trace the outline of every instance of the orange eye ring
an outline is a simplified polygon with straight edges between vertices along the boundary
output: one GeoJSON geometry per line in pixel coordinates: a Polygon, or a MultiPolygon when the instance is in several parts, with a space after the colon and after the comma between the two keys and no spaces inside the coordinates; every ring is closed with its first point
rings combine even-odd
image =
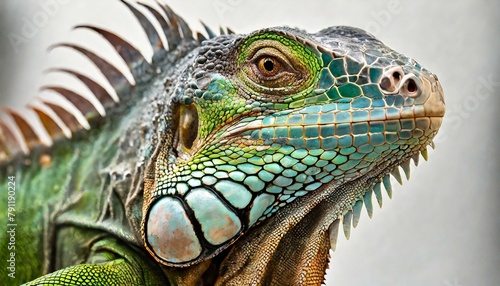
{"type": "Polygon", "coordinates": [[[272,77],[278,74],[281,70],[282,69],[280,64],[279,61],[274,58],[270,57],[264,57],[260,59],[259,59],[257,67],[258,67],[259,72],[263,75],[267,77],[272,77]]]}

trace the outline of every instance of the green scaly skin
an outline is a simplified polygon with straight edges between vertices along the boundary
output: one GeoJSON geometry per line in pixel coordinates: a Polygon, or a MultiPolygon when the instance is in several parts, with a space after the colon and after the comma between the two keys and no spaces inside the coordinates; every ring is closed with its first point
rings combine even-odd
{"type": "MultiPolygon", "coordinates": [[[[334,248],[340,224],[348,237],[351,225],[356,226],[363,204],[371,216],[373,193],[381,204],[381,183],[390,192],[389,173],[399,176],[398,165],[408,172],[410,159],[423,153],[439,129],[444,112],[443,94],[436,77],[413,60],[390,49],[373,37],[358,29],[347,27],[331,27],[314,34],[287,28],[264,29],[247,35],[221,35],[202,42],[195,40],[181,19],[164,6],[172,27],[165,35],[170,45],[168,53],[145,21],[141,22],[154,48],[153,64],[149,64],[131,47],[121,44],[117,51],[130,50],[124,57],[137,83],[134,87],[91,54],[81,51],[101,69],[119,95],[122,103],[105,105],[107,113],[105,120],[82,109],[93,128],[87,132],[73,127],[63,120],[73,131],[72,141],[55,135],[52,148],[30,143],[29,155],[23,155],[9,142],[5,129],[0,129],[0,188],[6,190],[15,183],[15,238],[16,278],[5,278],[15,284],[44,285],[319,285],[323,282],[330,248],[334,248]]],[[[1,246],[9,243],[9,226],[2,224],[1,246]]],[[[1,260],[2,277],[9,277],[6,259],[1,260]]],[[[0,202],[7,204],[8,192],[0,192],[0,202]]],[[[142,13],[127,4],[139,20],[142,13]]],[[[0,252],[4,258],[12,252],[3,247],[0,252]]],[[[1,212],[0,220],[6,222],[8,213],[1,212]]]]}

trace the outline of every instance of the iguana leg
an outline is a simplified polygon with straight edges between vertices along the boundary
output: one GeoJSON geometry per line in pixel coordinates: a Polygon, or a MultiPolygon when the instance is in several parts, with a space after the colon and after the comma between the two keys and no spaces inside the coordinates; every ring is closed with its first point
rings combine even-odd
{"type": "Polygon", "coordinates": [[[102,285],[106,286],[117,285],[169,285],[166,278],[158,266],[145,260],[135,251],[129,247],[118,244],[115,239],[106,239],[95,243],[92,249],[87,263],[72,266],[53,272],[23,285],[102,285]]]}

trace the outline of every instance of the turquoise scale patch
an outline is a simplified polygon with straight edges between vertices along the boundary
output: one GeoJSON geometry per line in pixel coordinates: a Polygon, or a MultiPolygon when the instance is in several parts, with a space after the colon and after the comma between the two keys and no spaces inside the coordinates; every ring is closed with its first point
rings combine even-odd
{"type": "Polygon", "coordinates": [[[321,58],[323,62],[323,66],[324,65],[326,66],[329,62],[333,60],[333,58],[331,54],[327,53],[321,53],[321,58]]]}
{"type": "Polygon", "coordinates": [[[306,181],[307,175],[303,173],[300,173],[300,175],[299,173],[295,179],[296,182],[302,183],[306,181]]]}
{"type": "Polygon", "coordinates": [[[291,146],[286,145],[281,147],[277,150],[277,152],[287,155],[291,153],[296,149],[291,146]]]}
{"type": "Polygon", "coordinates": [[[291,193],[293,193],[298,190],[302,188],[303,186],[303,184],[299,183],[295,183],[287,187],[287,190],[291,191],[291,193]]]}
{"type": "Polygon", "coordinates": [[[332,162],[337,165],[345,163],[348,159],[348,157],[347,156],[339,155],[335,157],[332,162]]]}
{"type": "Polygon", "coordinates": [[[252,157],[248,159],[248,163],[255,165],[257,165],[261,166],[266,164],[266,162],[262,159],[264,158],[258,157],[252,157]]]}
{"type": "Polygon", "coordinates": [[[274,163],[270,164],[264,165],[264,169],[269,172],[275,174],[281,174],[281,172],[285,169],[282,166],[276,163],[274,163]]]}
{"type": "Polygon", "coordinates": [[[335,134],[335,130],[334,125],[331,125],[327,126],[320,126],[321,132],[321,137],[325,138],[328,137],[333,136],[335,134]]]}
{"type": "Polygon", "coordinates": [[[371,67],[369,70],[370,77],[370,81],[373,83],[378,83],[380,78],[383,73],[383,70],[381,68],[371,67]]]}
{"type": "Polygon", "coordinates": [[[289,156],[285,156],[279,161],[282,166],[286,168],[290,168],[299,162],[298,160],[289,156]]]}
{"type": "Polygon", "coordinates": [[[303,127],[301,126],[291,126],[293,127],[289,127],[289,131],[290,137],[288,138],[292,138],[297,139],[297,138],[302,139],[304,134],[303,127]]]}
{"type": "Polygon", "coordinates": [[[191,174],[191,176],[196,178],[200,178],[204,176],[204,172],[199,171],[197,170],[198,171],[193,171],[191,174]]]}
{"type": "Polygon", "coordinates": [[[330,104],[326,104],[322,106],[321,111],[321,112],[326,113],[336,110],[337,110],[337,104],[335,103],[328,103],[330,104]]]}
{"type": "Polygon", "coordinates": [[[288,127],[279,127],[275,128],[275,134],[276,138],[288,138],[288,127]]]}
{"type": "Polygon", "coordinates": [[[362,94],[362,90],[361,89],[358,85],[351,83],[347,83],[338,87],[338,89],[339,92],[342,97],[347,97],[351,98],[359,96],[362,94]]]}
{"type": "Polygon", "coordinates": [[[314,126],[306,126],[304,129],[305,133],[305,137],[308,138],[314,138],[318,137],[318,126],[316,125],[314,126]]]}
{"type": "Polygon", "coordinates": [[[201,186],[201,181],[198,179],[193,178],[189,180],[188,181],[187,183],[192,187],[196,187],[201,186]]]}
{"type": "Polygon", "coordinates": [[[383,93],[380,90],[377,84],[366,84],[361,87],[364,95],[370,98],[379,99],[384,97],[383,93]]]}
{"type": "Polygon", "coordinates": [[[323,169],[328,172],[331,172],[336,169],[336,165],[332,164],[327,164],[329,165],[326,165],[323,169]]]}
{"type": "Polygon", "coordinates": [[[375,109],[370,111],[370,116],[371,120],[384,120],[386,119],[385,114],[385,110],[379,109],[375,109]]]}
{"type": "Polygon", "coordinates": [[[201,226],[201,229],[206,240],[213,245],[219,245],[231,239],[241,231],[241,222],[237,215],[230,210],[212,193],[204,189],[193,189],[186,197],[186,202],[193,211],[194,215],[201,226]]]}
{"type": "Polygon", "coordinates": [[[402,130],[404,131],[399,132],[399,138],[402,139],[408,139],[412,138],[412,132],[407,130],[402,130]]]}
{"type": "Polygon", "coordinates": [[[386,109],[386,115],[388,119],[395,118],[399,119],[400,117],[400,110],[397,108],[391,107],[386,109]]]}
{"type": "Polygon", "coordinates": [[[313,191],[319,189],[317,188],[321,187],[322,183],[321,182],[318,182],[310,184],[305,187],[305,190],[309,191],[313,191]]]}
{"type": "Polygon", "coordinates": [[[318,160],[318,162],[316,162],[315,166],[320,168],[325,166],[328,165],[328,161],[322,160],[318,160]]]}
{"type": "Polygon", "coordinates": [[[372,102],[370,99],[363,97],[359,97],[361,98],[357,98],[352,101],[352,108],[355,109],[365,109],[370,107],[372,102]]]}
{"type": "Polygon", "coordinates": [[[276,116],[275,125],[287,125],[288,115],[281,112],[279,116],[277,118],[276,116]]]}
{"type": "Polygon", "coordinates": [[[387,106],[393,106],[395,101],[395,97],[392,95],[387,95],[385,98],[385,99],[387,106]]]}
{"type": "Polygon", "coordinates": [[[370,134],[370,144],[373,146],[379,146],[384,144],[385,143],[385,139],[384,134],[380,133],[372,133],[374,134],[370,134]]]}
{"type": "Polygon", "coordinates": [[[403,106],[404,102],[404,98],[400,95],[399,95],[395,97],[394,106],[399,107],[403,106]]]}
{"type": "Polygon", "coordinates": [[[328,175],[326,176],[321,179],[320,180],[321,183],[328,183],[333,180],[334,177],[332,175],[328,175]]]}
{"type": "Polygon", "coordinates": [[[305,108],[300,111],[301,114],[315,114],[315,115],[321,112],[321,106],[317,106],[318,105],[314,106],[309,106],[305,108]]]}
{"type": "Polygon", "coordinates": [[[282,187],[286,187],[292,184],[293,182],[294,181],[290,178],[285,177],[280,175],[272,182],[277,186],[282,187]]]}
{"type": "Polygon", "coordinates": [[[382,145],[380,146],[375,147],[374,151],[378,153],[379,154],[383,154],[381,153],[389,149],[391,147],[387,145],[382,145]]]}
{"type": "Polygon", "coordinates": [[[264,211],[274,203],[275,199],[276,198],[272,195],[268,194],[262,194],[255,198],[255,199],[253,203],[253,206],[250,212],[249,217],[249,226],[251,226],[255,224],[259,218],[263,215],[264,211]]]}
{"type": "Polygon", "coordinates": [[[370,144],[365,144],[358,147],[358,152],[365,154],[371,153],[374,149],[374,147],[370,144]]]}
{"type": "Polygon", "coordinates": [[[283,154],[279,153],[272,155],[272,161],[276,162],[281,160],[284,156],[283,154]]]}
{"type": "Polygon", "coordinates": [[[275,119],[275,117],[273,116],[269,116],[265,117],[262,121],[262,125],[264,126],[267,126],[274,125],[275,119]]]}
{"type": "Polygon", "coordinates": [[[218,180],[214,177],[209,175],[205,175],[202,179],[202,183],[209,186],[215,184],[217,181],[218,180]]]}
{"type": "Polygon", "coordinates": [[[386,131],[391,132],[397,132],[401,130],[401,126],[399,120],[390,120],[385,122],[386,130],[386,131]]]}
{"type": "Polygon", "coordinates": [[[384,122],[370,122],[370,132],[373,133],[380,133],[385,132],[385,126],[384,122]]]}
{"type": "Polygon", "coordinates": [[[256,140],[260,138],[260,130],[254,130],[250,135],[250,137],[254,140],[256,140]]]}
{"type": "Polygon", "coordinates": [[[401,125],[402,129],[411,130],[415,129],[415,123],[414,119],[401,119],[401,125]]]}
{"type": "Polygon", "coordinates": [[[292,115],[288,117],[288,125],[301,125],[303,121],[303,117],[302,114],[292,114],[292,115]]]}
{"type": "Polygon", "coordinates": [[[264,170],[260,170],[262,171],[259,171],[258,176],[261,180],[265,182],[269,182],[273,180],[274,178],[274,174],[271,173],[264,170]]]}
{"type": "Polygon", "coordinates": [[[351,134],[351,124],[347,123],[348,124],[337,124],[335,132],[335,135],[340,136],[347,135],[351,134]]]}
{"type": "Polygon", "coordinates": [[[354,136],[354,143],[353,145],[357,147],[365,144],[369,142],[369,138],[368,134],[364,134],[360,135],[354,136]]]}
{"type": "Polygon", "coordinates": [[[307,156],[301,160],[302,163],[309,166],[314,165],[318,160],[318,158],[314,156],[309,155],[307,156]]]}
{"type": "Polygon", "coordinates": [[[334,122],[334,114],[332,113],[325,113],[321,114],[319,123],[322,124],[329,124],[334,122]]]}
{"type": "Polygon", "coordinates": [[[360,161],[358,160],[353,159],[349,160],[345,163],[337,167],[341,170],[343,170],[345,171],[353,169],[358,165],[360,161]]]}
{"type": "Polygon", "coordinates": [[[326,150],[335,148],[337,147],[339,143],[337,138],[335,137],[328,137],[330,138],[325,138],[321,140],[321,147],[326,150]]]}
{"type": "Polygon", "coordinates": [[[355,75],[353,74],[358,74],[361,69],[364,65],[364,63],[360,63],[349,57],[347,57],[346,60],[347,64],[347,68],[348,74],[355,75]]]}
{"type": "Polygon", "coordinates": [[[305,158],[308,154],[308,151],[304,149],[298,149],[300,150],[296,150],[290,154],[290,156],[296,159],[301,159],[305,158]]]}
{"type": "Polygon", "coordinates": [[[339,153],[343,155],[349,155],[355,152],[356,150],[356,148],[352,146],[348,146],[350,147],[341,148],[339,153]]]}
{"type": "Polygon", "coordinates": [[[236,208],[241,209],[247,207],[250,202],[252,198],[252,194],[242,185],[234,182],[233,181],[221,180],[214,186],[216,190],[220,192],[229,203],[236,208]]]}
{"type": "Polygon", "coordinates": [[[337,124],[340,123],[349,123],[352,121],[351,117],[351,113],[349,112],[342,112],[335,114],[335,121],[337,124]]]}
{"type": "Polygon", "coordinates": [[[399,138],[397,134],[393,133],[386,133],[384,134],[385,136],[385,141],[390,144],[395,142],[398,141],[399,138]]]}
{"type": "Polygon", "coordinates": [[[324,89],[328,89],[334,84],[334,80],[328,69],[324,68],[323,68],[321,72],[321,73],[318,85],[320,89],[321,88],[324,89]]]}
{"type": "Polygon", "coordinates": [[[252,192],[259,192],[263,190],[265,186],[265,183],[261,180],[260,180],[258,176],[248,176],[244,181],[244,182],[252,192]]]}
{"type": "Polygon", "coordinates": [[[307,175],[312,176],[316,175],[321,172],[321,169],[317,167],[314,166],[309,168],[305,171],[306,176],[307,175]]]}
{"type": "Polygon", "coordinates": [[[228,177],[228,173],[224,172],[221,172],[219,171],[215,173],[214,176],[219,179],[228,178],[229,176],[228,177]]]}
{"type": "Polygon", "coordinates": [[[261,138],[264,139],[270,139],[275,138],[275,135],[274,128],[263,128],[261,132],[261,138]]]}
{"type": "Polygon", "coordinates": [[[321,155],[324,151],[324,150],[319,148],[317,149],[312,149],[308,150],[308,153],[312,156],[317,156],[321,155]]]}
{"type": "Polygon", "coordinates": [[[282,188],[275,185],[273,185],[269,187],[266,190],[266,192],[276,194],[282,193],[283,191],[283,189],[282,188]]]}
{"type": "Polygon", "coordinates": [[[356,135],[361,134],[367,134],[368,132],[369,127],[367,122],[359,122],[357,123],[353,123],[352,126],[352,133],[356,135]]]}
{"type": "Polygon", "coordinates": [[[309,149],[320,148],[320,144],[321,144],[319,139],[306,139],[305,142],[305,148],[309,149]]]}
{"type": "MultiPolygon", "coordinates": [[[[243,172],[247,174],[255,174],[259,172],[262,168],[263,167],[255,165],[248,163],[243,163],[245,164],[241,164],[237,165],[237,168],[243,172]]],[[[264,166],[265,168],[265,165],[264,166]]]]}
{"type": "Polygon", "coordinates": [[[319,119],[319,115],[317,114],[306,114],[304,118],[304,125],[313,125],[317,124],[319,119]]]}
{"type": "Polygon", "coordinates": [[[305,143],[304,139],[294,138],[296,139],[292,139],[288,140],[288,144],[298,149],[302,149],[305,148],[305,143]]]}
{"type": "Polygon", "coordinates": [[[332,87],[331,89],[326,92],[326,94],[330,100],[334,101],[340,99],[341,97],[339,92],[337,88],[338,87],[332,87]]]}
{"type": "Polygon", "coordinates": [[[329,69],[331,73],[334,77],[338,77],[342,76],[346,74],[346,72],[344,68],[344,62],[343,58],[338,58],[340,59],[334,59],[330,62],[329,67],[329,69]]]}
{"type": "Polygon", "coordinates": [[[300,172],[302,172],[307,169],[307,165],[305,165],[301,163],[298,163],[294,165],[293,166],[292,168],[297,171],[300,172]]]}
{"type": "Polygon", "coordinates": [[[240,171],[232,171],[234,172],[230,172],[229,175],[230,178],[235,181],[241,182],[245,179],[246,175],[246,174],[240,171]]]}
{"type": "Polygon", "coordinates": [[[372,102],[372,107],[375,108],[381,108],[386,107],[385,99],[381,98],[379,99],[373,99],[372,102]]]}
{"type": "Polygon", "coordinates": [[[337,154],[337,152],[335,151],[326,151],[321,154],[320,159],[325,160],[332,160],[337,154]]]}
{"type": "Polygon", "coordinates": [[[369,115],[368,111],[364,111],[358,110],[359,111],[355,111],[352,113],[352,117],[355,122],[358,121],[368,121],[369,119],[369,115]]]}
{"type": "Polygon", "coordinates": [[[309,192],[306,191],[299,191],[294,194],[296,195],[294,196],[299,197],[303,196],[309,192]]]}

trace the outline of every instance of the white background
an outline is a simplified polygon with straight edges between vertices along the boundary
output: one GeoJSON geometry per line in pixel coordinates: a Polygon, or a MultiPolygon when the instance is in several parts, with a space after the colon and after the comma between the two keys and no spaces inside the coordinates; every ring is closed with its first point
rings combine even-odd
{"type": "MultiPolygon", "coordinates": [[[[195,29],[200,30],[199,18],[215,30],[221,24],[241,33],[246,33],[269,26],[286,25],[299,27],[312,32],[332,25],[349,25],[366,29],[394,49],[415,58],[421,64],[439,76],[444,90],[448,110],[435,151],[431,152],[429,161],[412,170],[412,179],[403,186],[395,185],[394,200],[385,199],[383,209],[376,209],[372,221],[363,213],[359,226],[352,232],[350,240],[340,239],[328,271],[327,285],[431,285],[454,286],[500,285],[500,226],[499,121],[500,95],[499,50],[500,1],[405,1],[401,0],[359,1],[309,1],[175,0],[167,3],[195,29]]],[[[38,88],[44,84],[58,84],[85,90],[73,78],[41,72],[48,67],[69,67],[84,71],[103,84],[102,76],[79,54],[61,48],[47,54],[46,48],[57,42],[66,41],[79,43],[96,51],[123,68],[119,59],[101,38],[89,32],[70,30],[74,25],[84,23],[99,25],[123,35],[150,55],[145,38],[134,18],[118,1],[59,0],[51,14],[44,10],[42,3],[58,1],[40,0],[0,0],[0,104],[13,106],[20,110],[38,94],[38,88]],[[21,43],[13,44],[8,35],[25,38],[21,43]],[[35,25],[31,31],[26,31],[25,25],[35,25]]],[[[56,98],[49,93],[42,96],[56,98]]]]}

